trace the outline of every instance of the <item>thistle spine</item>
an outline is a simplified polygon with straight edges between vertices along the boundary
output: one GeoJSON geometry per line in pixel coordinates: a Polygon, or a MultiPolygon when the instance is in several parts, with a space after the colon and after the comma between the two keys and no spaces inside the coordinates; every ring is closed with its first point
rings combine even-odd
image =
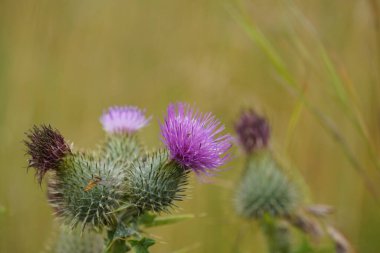
{"type": "Polygon", "coordinates": [[[183,200],[185,196],[184,192],[185,192],[188,181],[188,177],[189,171],[184,169],[182,166],[169,159],[169,154],[165,151],[157,151],[152,154],[148,154],[144,157],[134,162],[130,171],[128,171],[127,182],[127,197],[134,206],[138,208],[139,212],[151,211],[156,212],[168,212],[175,206],[174,202],[183,200]]]}
{"type": "Polygon", "coordinates": [[[246,218],[251,218],[260,219],[266,214],[279,217],[281,216],[285,216],[291,213],[298,207],[300,196],[298,188],[289,178],[273,158],[270,152],[266,151],[264,152],[257,153],[249,157],[247,168],[236,193],[235,206],[237,213],[246,218]]]}
{"type": "Polygon", "coordinates": [[[116,218],[113,211],[121,205],[124,201],[124,197],[125,187],[123,183],[126,174],[123,166],[118,163],[112,161],[99,159],[83,153],[78,153],[65,160],[61,167],[52,177],[49,181],[48,194],[49,201],[56,213],[58,217],[62,218],[65,223],[72,227],[76,227],[78,224],[82,224],[82,230],[88,225],[95,228],[100,229],[105,226],[110,226],[114,224],[116,218]],[[93,180],[96,176],[100,179],[96,182],[93,180]],[[91,183],[93,184],[91,188],[87,189],[91,183]]]}

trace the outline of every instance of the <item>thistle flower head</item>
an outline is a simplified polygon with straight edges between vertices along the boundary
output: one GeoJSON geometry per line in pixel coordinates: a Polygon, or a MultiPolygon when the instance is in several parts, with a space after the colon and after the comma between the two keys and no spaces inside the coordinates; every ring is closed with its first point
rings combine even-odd
{"type": "Polygon", "coordinates": [[[250,153],[258,149],[266,147],[268,143],[270,135],[270,128],[267,120],[259,115],[255,111],[251,110],[253,109],[243,110],[238,120],[237,120],[235,124],[235,130],[237,133],[239,142],[246,152],[250,153]]]}
{"type": "Polygon", "coordinates": [[[67,154],[71,153],[70,146],[65,140],[58,130],[52,128],[51,126],[42,125],[40,126],[34,126],[26,135],[27,139],[24,142],[27,148],[27,153],[30,157],[28,161],[29,162],[28,167],[32,167],[36,169],[36,175],[38,179],[39,183],[41,183],[43,177],[48,170],[52,170],[58,168],[61,161],[67,154]]]}
{"type": "Polygon", "coordinates": [[[210,113],[203,114],[186,104],[179,103],[169,105],[166,118],[161,126],[162,139],[164,143],[169,151],[171,158],[187,169],[191,169],[198,174],[201,173],[209,174],[209,172],[224,164],[228,157],[227,153],[231,146],[231,136],[227,134],[222,136],[221,133],[225,127],[210,113]]]}
{"type": "Polygon", "coordinates": [[[135,106],[114,106],[116,107],[111,107],[106,111],[103,114],[100,119],[101,122],[105,131],[109,133],[127,133],[131,134],[146,126],[149,122],[151,118],[146,118],[145,114],[145,110],[143,110],[135,106]]]}

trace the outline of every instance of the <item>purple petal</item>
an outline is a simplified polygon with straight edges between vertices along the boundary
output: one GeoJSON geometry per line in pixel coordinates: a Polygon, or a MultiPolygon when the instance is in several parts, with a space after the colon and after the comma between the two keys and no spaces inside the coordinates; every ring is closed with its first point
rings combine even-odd
{"type": "Polygon", "coordinates": [[[146,118],[145,113],[146,111],[134,106],[116,106],[110,108],[105,112],[103,114],[100,119],[101,122],[105,131],[109,133],[133,133],[146,126],[152,117],[146,118]]]}
{"type": "Polygon", "coordinates": [[[193,108],[189,104],[178,103],[169,105],[167,111],[167,115],[161,127],[162,140],[168,149],[172,158],[185,167],[191,169],[198,174],[201,173],[208,174],[212,171],[221,166],[228,160],[228,150],[230,149],[232,137],[228,134],[224,135],[219,134],[224,130],[224,126],[210,113],[203,114],[193,108]]]}

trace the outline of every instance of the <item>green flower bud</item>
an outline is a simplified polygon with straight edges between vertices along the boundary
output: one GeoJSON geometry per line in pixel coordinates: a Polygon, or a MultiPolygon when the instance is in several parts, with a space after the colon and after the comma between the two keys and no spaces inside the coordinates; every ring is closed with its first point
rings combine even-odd
{"type": "Polygon", "coordinates": [[[108,159],[100,159],[84,153],[78,153],[67,157],[63,161],[60,167],[50,179],[48,185],[48,198],[50,203],[58,216],[62,218],[64,222],[72,227],[75,227],[81,223],[83,228],[88,225],[95,228],[100,228],[114,224],[116,218],[114,212],[118,207],[124,203],[126,172],[126,168],[122,163],[113,161],[108,159]]]}
{"type": "Polygon", "coordinates": [[[246,218],[262,218],[263,214],[268,214],[272,216],[283,216],[292,213],[298,206],[300,198],[300,193],[298,187],[289,178],[287,174],[282,170],[269,152],[260,152],[249,157],[246,170],[244,175],[237,190],[235,202],[235,208],[238,214],[246,218]]]}
{"type": "Polygon", "coordinates": [[[178,164],[170,159],[168,153],[165,151],[159,151],[152,154],[149,154],[133,163],[131,170],[128,171],[127,182],[127,198],[133,206],[137,207],[140,212],[148,211],[159,212],[167,212],[175,206],[174,202],[183,200],[185,196],[184,192],[185,192],[188,181],[189,170],[186,170],[178,164]]]}

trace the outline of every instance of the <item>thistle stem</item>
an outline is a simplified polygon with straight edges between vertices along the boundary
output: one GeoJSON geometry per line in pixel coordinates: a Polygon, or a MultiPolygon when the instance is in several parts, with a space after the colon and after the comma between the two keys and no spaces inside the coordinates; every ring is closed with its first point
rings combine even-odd
{"type": "Polygon", "coordinates": [[[265,215],[261,223],[261,227],[263,231],[265,234],[267,240],[268,252],[271,253],[291,253],[289,229],[286,226],[279,223],[273,218],[265,215]]]}

